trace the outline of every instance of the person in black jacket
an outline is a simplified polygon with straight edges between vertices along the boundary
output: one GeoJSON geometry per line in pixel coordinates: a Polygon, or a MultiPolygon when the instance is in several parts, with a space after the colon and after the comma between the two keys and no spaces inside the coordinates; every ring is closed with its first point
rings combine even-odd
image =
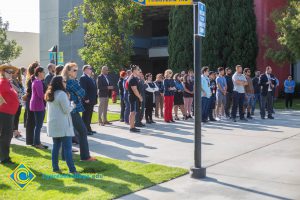
{"type": "Polygon", "coordinates": [[[125,110],[125,106],[124,91],[124,78],[126,77],[126,73],[125,71],[121,71],[120,73],[120,77],[118,83],[119,92],[120,98],[121,114],[120,112],[120,122],[124,122],[125,110]]]}
{"type": "Polygon", "coordinates": [[[88,131],[88,135],[92,135],[97,132],[91,130],[91,122],[94,106],[95,105],[97,104],[97,89],[95,81],[92,77],[91,79],[93,68],[89,65],[84,65],[83,68],[83,74],[80,78],[80,86],[86,91],[85,96],[83,100],[83,105],[85,110],[82,114],[82,118],[86,127],[88,131]]]}
{"type": "Polygon", "coordinates": [[[274,119],[273,115],[272,117],[273,98],[273,90],[275,86],[276,82],[274,75],[272,73],[272,68],[269,66],[267,66],[266,69],[266,73],[261,75],[259,84],[262,88],[261,89],[261,107],[260,112],[262,120],[263,119],[265,119],[265,109],[267,105],[268,117],[270,119],[274,119]]]}
{"type": "Polygon", "coordinates": [[[260,71],[256,71],[255,73],[255,77],[252,79],[254,90],[255,98],[252,106],[251,115],[254,115],[255,108],[256,106],[257,101],[259,105],[259,109],[261,106],[261,86],[259,84],[260,71]]]}
{"type": "Polygon", "coordinates": [[[98,78],[98,93],[100,101],[99,107],[99,111],[98,115],[99,119],[99,125],[105,126],[103,125],[107,124],[111,124],[112,123],[108,122],[107,117],[108,104],[110,93],[114,88],[108,76],[108,74],[109,70],[107,66],[103,66],[101,71],[101,75],[98,78]]]}
{"type": "Polygon", "coordinates": [[[153,120],[152,115],[153,111],[153,107],[155,107],[155,92],[159,91],[159,89],[156,84],[152,82],[152,75],[151,73],[147,73],[145,77],[146,79],[145,86],[145,109],[146,107],[145,113],[146,123],[148,124],[155,123],[153,120]]]}
{"type": "Polygon", "coordinates": [[[226,74],[225,76],[227,87],[226,101],[225,110],[225,114],[228,119],[230,116],[231,109],[230,111],[230,109],[232,105],[233,99],[233,89],[234,87],[232,79],[232,71],[231,69],[227,67],[225,70],[226,74]]]}

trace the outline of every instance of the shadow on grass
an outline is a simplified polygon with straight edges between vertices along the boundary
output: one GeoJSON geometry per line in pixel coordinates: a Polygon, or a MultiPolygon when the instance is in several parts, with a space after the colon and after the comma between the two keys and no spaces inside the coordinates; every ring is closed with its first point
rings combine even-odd
{"type": "Polygon", "coordinates": [[[10,190],[11,188],[12,187],[6,184],[1,183],[0,186],[0,190],[10,190]]]}
{"type": "MultiPolygon", "coordinates": [[[[32,159],[32,162],[41,162],[41,166],[36,163],[28,166],[37,177],[33,180],[39,185],[37,189],[44,191],[55,190],[63,193],[78,194],[89,191],[92,186],[103,191],[108,194],[109,197],[113,198],[130,193],[137,190],[157,184],[141,174],[130,172],[136,167],[137,170],[142,173],[147,173],[146,169],[141,172],[141,167],[146,167],[134,164],[136,163],[130,162],[122,163],[122,161],[115,161],[117,164],[111,163],[114,161],[109,159],[98,160],[94,162],[81,162],[78,155],[74,155],[75,164],[79,172],[83,174],[91,174],[100,173],[104,177],[101,179],[78,179],[72,178],[72,181],[81,185],[77,186],[69,186],[64,184],[64,179],[55,178],[47,180],[43,175],[52,175],[51,158],[49,150],[37,150],[33,148],[15,145],[11,145],[12,151],[16,154],[27,157],[32,159]],[[119,165],[131,170],[128,171],[119,167],[119,165]],[[39,169],[45,165],[46,169],[39,169]],[[87,185],[87,187],[82,186],[82,184],[87,185]],[[48,163],[42,160],[46,159],[48,163]],[[36,158],[36,161],[33,159],[36,158]]],[[[4,167],[14,170],[19,164],[5,165],[4,167]]],[[[0,184],[0,188],[7,190],[11,189],[9,185],[0,184]]]]}

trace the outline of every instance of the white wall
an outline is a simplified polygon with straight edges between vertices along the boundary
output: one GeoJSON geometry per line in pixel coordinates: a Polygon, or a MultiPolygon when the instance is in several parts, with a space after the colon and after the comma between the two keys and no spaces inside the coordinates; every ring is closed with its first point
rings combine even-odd
{"type": "Polygon", "coordinates": [[[28,67],[32,62],[36,61],[40,61],[39,33],[19,32],[7,31],[7,36],[9,40],[16,40],[17,44],[21,46],[22,47],[22,51],[20,56],[16,59],[11,62],[11,64],[21,68],[21,66],[28,67]]]}

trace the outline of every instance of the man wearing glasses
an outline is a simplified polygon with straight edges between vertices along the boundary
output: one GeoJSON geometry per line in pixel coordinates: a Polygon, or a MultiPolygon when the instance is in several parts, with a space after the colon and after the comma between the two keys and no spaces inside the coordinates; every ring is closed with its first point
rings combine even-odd
{"type": "Polygon", "coordinates": [[[90,76],[92,76],[93,68],[89,65],[84,65],[83,68],[83,74],[80,78],[80,85],[85,91],[85,96],[83,100],[82,99],[84,108],[85,111],[82,114],[82,118],[85,124],[88,131],[88,135],[92,135],[97,132],[91,130],[91,122],[94,106],[95,105],[97,104],[97,89],[95,80],[90,76]]]}

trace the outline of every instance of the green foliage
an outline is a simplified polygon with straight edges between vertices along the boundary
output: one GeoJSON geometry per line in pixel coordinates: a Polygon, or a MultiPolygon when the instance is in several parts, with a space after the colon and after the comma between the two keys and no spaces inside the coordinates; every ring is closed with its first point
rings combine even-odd
{"type": "Polygon", "coordinates": [[[272,45],[268,45],[269,49],[267,51],[265,56],[272,59],[273,61],[281,63],[286,62],[293,62],[300,59],[300,2],[295,0],[290,0],[287,7],[282,9],[277,10],[272,13],[272,18],[276,26],[276,30],[278,34],[277,40],[281,46],[272,45]]]}
{"type": "Polygon", "coordinates": [[[227,66],[234,66],[240,64],[245,67],[249,67],[253,72],[256,67],[256,59],[258,52],[258,44],[256,32],[256,18],[254,10],[254,4],[253,0],[231,0],[231,9],[227,9],[231,14],[230,21],[228,22],[229,26],[229,30],[226,36],[230,38],[227,45],[231,45],[232,49],[230,54],[227,59],[227,66]]]}
{"type": "Polygon", "coordinates": [[[179,6],[174,8],[170,11],[169,18],[169,44],[168,48],[169,56],[169,64],[168,62],[169,67],[175,71],[179,71],[186,70],[193,68],[193,10],[191,6],[179,6]]]}
{"type": "Polygon", "coordinates": [[[94,66],[99,71],[101,66],[107,65],[116,72],[123,66],[129,64],[130,58],[133,54],[133,42],[131,38],[137,28],[142,25],[142,7],[134,3],[130,0],[118,1],[120,0],[103,0],[99,1],[95,0],[84,0],[83,4],[75,8],[68,15],[68,20],[65,21],[64,32],[67,33],[71,33],[81,25],[82,17],[83,19],[83,25],[85,29],[85,46],[79,50],[79,54],[84,61],[94,66]]]}
{"type": "MultiPolygon", "coordinates": [[[[249,67],[254,71],[256,64],[256,59],[258,51],[258,44],[256,32],[256,20],[253,0],[202,0],[206,4],[207,12],[207,23],[206,36],[202,41],[202,66],[209,66],[215,70],[218,66],[233,67],[238,64],[249,67]]],[[[193,51],[192,47],[193,35],[193,29],[192,8],[173,7],[170,14],[169,39],[169,66],[173,68],[185,67],[187,62],[190,66],[193,61],[193,51]],[[186,46],[191,48],[182,48],[186,46]]]]}
{"type": "Polygon", "coordinates": [[[7,38],[7,34],[9,23],[7,22],[3,22],[2,17],[0,17],[0,64],[8,63],[15,59],[21,54],[22,48],[23,47],[18,46],[15,40],[8,40],[7,38]]]}

